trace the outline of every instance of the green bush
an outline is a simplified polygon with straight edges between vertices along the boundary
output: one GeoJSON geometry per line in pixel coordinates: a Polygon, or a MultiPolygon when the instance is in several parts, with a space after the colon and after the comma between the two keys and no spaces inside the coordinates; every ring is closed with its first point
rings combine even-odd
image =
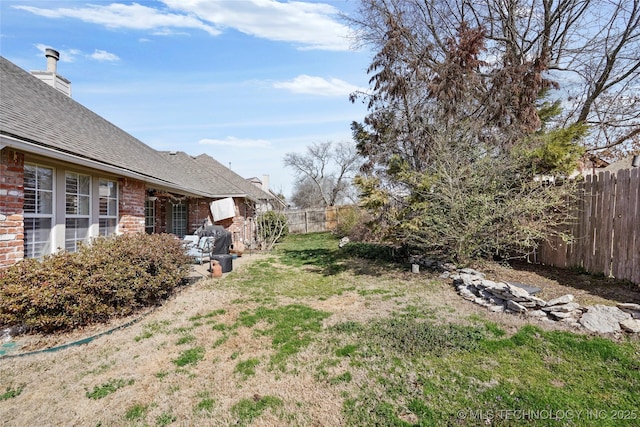
{"type": "Polygon", "coordinates": [[[338,223],[335,232],[340,237],[348,237],[352,241],[366,241],[372,238],[371,226],[370,225],[371,217],[365,210],[355,206],[343,206],[338,209],[338,223]]]}
{"type": "Polygon", "coordinates": [[[24,324],[32,330],[45,332],[62,331],[97,322],[102,322],[114,317],[129,315],[143,307],[155,305],[168,297],[177,285],[181,284],[188,274],[190,261],[179,242],[169,235],[134,234],[95,239],[91,244],[81,246],[77,253],[62,252],[40,260],[28,259],[11,266],[0,275],[0,325],[24,324]]]}

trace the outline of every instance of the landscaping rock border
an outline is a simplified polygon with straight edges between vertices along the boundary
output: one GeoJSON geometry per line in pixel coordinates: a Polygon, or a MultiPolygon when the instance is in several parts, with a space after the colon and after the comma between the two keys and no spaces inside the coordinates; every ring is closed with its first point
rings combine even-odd
{"type": "Polygon", "coordinates": [[[554,322],[562,322],[574,327],[582,327],[592,332],[605,334],[618,333],[622,331],[629,333],[640,333],[640,304],[626,303],[620,303],[615,306],[598,305],[582,306],[574,301],[574,296],[569,294],[547,301],[542,300],[521,287],[505,282],[496,282],[485,279],[485,275],[477,270],[467,269],[459,269],[442,276],[451,278],[458,292],[463,298],[483,306],[494,312],[507,312],[523,315],[543,321],[554,322]]]}
{"type": "Polygon", "coordinates": [[[634,334],[640,334],[640,304],[630,303],[619,303],[615,306],[598,305],[582,306],[574,301],[574,296],[569,294],[547,301],[537,297],[523,287],[512,283],[487,280],[482,272],[469,268],[458,269],[453,263],[444,263],[427,258],[416,256],[409,257],[409,263],[416,264],[441,272],[440,279],[451,279],[459,294],[465,299],[485,307],[490,311],[511,313],[526,316],[539,321],[552,322],[561,322],[577,328],[583,328],[595,333],[606,334],[615,334],[624,332],[634,334]]]}

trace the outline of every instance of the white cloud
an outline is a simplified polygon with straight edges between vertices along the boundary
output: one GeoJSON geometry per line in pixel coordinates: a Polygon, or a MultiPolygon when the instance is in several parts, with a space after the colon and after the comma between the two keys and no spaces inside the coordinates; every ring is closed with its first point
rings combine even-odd
{"type": "Polygon", "coordinates": [[[181,13],[176,13],[135,3],[130,4],[112,3],[108,5],[91,5],[69,8],[43,8],[31,6],[12,6],[18,9],[49,18],[71,18],[111,28],[121,28],[150,31],[155,35],[183,35],[185,31],[176,31],[176,29],[200,29],[214,36],[221,33],[220,28],[230,28],[252,36],[277,41],[289,42],[297,45],[301,49],[348,50],[352,33],[349,27],[337,21],[338,9],[327,3],[311,3],[300,1],[282,2],[274,0],[162,0],[168,8],[181,13]]]}
{"type": "Polygon", "coordinates": [[[288,90],[294,93],[303,94],[309,94],[325,96],[345,96],[357,90],[361,90],[356,86],[352,85],[340,79],[332,78],[328,80],[321,77],[316,77],[303,74],[289,81],[281,82],[277,82],[272,85],[276,88],[288,90]]]}
{"type": "Polygon", "coordinates": [[[238,147],[249,148],[247,147],[260,148],[266,148],[271,146],[271,143],[269,141],[258,139],[239,139],[235,137],[229,136],[224,139],[203,139],[199,141],[199,144],[206,145],[217,145],[238,147]]]}
{"type": "Polygon", "coordinates": [[[22,10],[41,16],[51,18],[72,18],[95,24],[102,25],[109,28],[123,28],[139,30],[160,30],[174,28],[190,28],[203,30],[212,35],[217,35],[221,32],[213,27],[204,23],[191,14],[180,14],[170,13],[135,3],[129,4],[113,3],[105,6],[99,5],[90,5],[74,8],[58,8],[50,9],[28,6],[14,6],[14,8],[22,10]]]}
{"type": "Polygon", "coordinates": [[[163,28],[156,30],[152,31],[151,35],[160,36],[187,36],[191,35],[187,32],[183,31],[176,31],[172,29],[168,28],[163,28]]]}
{"type": "Polygon", "coordinates": [[[121,59],[118,56],[112,53],[106,52],[108,51],[100,50],[96,49],[93,54],[90,55],[91,58],[100,61],[107,61],[111,62],[118,61],[121,59]]]}
{"type": "MultiPolygon", "coordinates": [[[[121,60],[117,55],[103,50],[97,49],[91,54],[87,54],[77,49],[57,49],[53,49],[60,53],[59,61],[68,63],[75,62],[79,57],[84,58],[88,58],[99,61],[106,61],[113,62],[121,60]]],[[[34,46],[41,52],[44,53],[47,48],[52,48],[52,47],[41,43],[34,46]]]]}
{"type": "Polygon", "coordinates": [[[46,48],[51,48],[59,52],[60,56],[59,61],[64,62],[70,63],[75,62],[77,58],[85,56],[80,50],[76,49],[55,49],[50,46],[45,44],[39,43],[34,46],[44,55],[46,48]]]}
{"type": "Polygon", "coordinates": [[[339,12],[335,7],[324,3],[311,3],[299,1],[283,2],[272,0],[246,0],[242,1],[222,0],[213,1],[207,0],[162,0],[166,5],[174,9],[197,15],[201,19],[214,24],[218,27],[226,27],[235,29],[246,34],[271,40],[290,42],[297,44],[303,49],[342,50],[348,50],[351,31],[349,27],[338,22],[335,18],[339,12]]]}

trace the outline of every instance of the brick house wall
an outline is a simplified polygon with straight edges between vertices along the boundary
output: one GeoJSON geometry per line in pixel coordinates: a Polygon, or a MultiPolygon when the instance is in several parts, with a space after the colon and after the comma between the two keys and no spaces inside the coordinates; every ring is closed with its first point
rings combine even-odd
{"type": "MultiPolygon", "coordinates": [[[[0,153],[0,269],[7,268],[24,258],[24,154],[6,147],[0,153]]],[[[120,191],[119,198],[119,214],[118,233],[133,233],[145,231],[144,216],[145,184],[138,181],[122,178],[119,182],[120,191]]]]}
{"type": "Polygon", "coordinates": [[[0,269],[8,267],[24,258],[24,226],[23,219],[24,191],[24,154],[11,149],[6,148],[0,151],[0,269]]]}
{"type": "Polygon", "coordinates": [[[205,221],[213,221],[210,211],[209,205],[209,201],[207,199],[195,198],[189,198],[188,203],[188,234],[194,233],[196,229],[205,223],[205,221]]]}
{"type": "Polygon", "coordinates": [[[145,198],[146,194],[145,183],[126,178],[120,178],[119,214],[118,233],[127,234],[132,233],[145,232],[145,198]]]}
{"type": "Polygon", "coordinates": [[[253,206],[247,204],[243,198],[233,198],[235,207],[235,217],[213,222],[213,218],[210,209],[210,204],[212,200],[197,198],[189,198],[189,222],[188,233],[192,233],[201,225],[206,221],[222,226],[228,231],[232,233],[232,242],[250,242],[254,240],[253,233],[254,230],[252,217],[256,214],[253,206]]]}
{"type": "Polygon", "coordinates": [[[159,198],[154,202],[155,210],[155,233],[159,234],[168,232],[168,225],[167,221],[168,211],[168,203],[164,200],[159,198]]]}
{"type": "MultiPolygon", "coordinates": [[[[209,217],[209,207],[208,203],[205,199],[189,198],[187,200],[188,211],[187,214],[187,234],[193,234],[196,229],[209,217]]],[[[155,211],[155,233],[170,233],[170,201],[165,197],[159,197],[154,201],[155,211]]]]}
{"type": "Polygon", "coordinates": [[[244,199],[234,198],[235,209],[236,215],[232,218],[227,219],[215,222],[216,225],[224,226],[232,235],[232,240],[234,243],[241,242],[248,244],[254,240],[254,229],[252,217],[254,216],[255,210],[252,206],[245,203],[244,199]]]}
{"type": "MultiPolygon", "coordinates": [[[[24,258],[24,154],[7,147],[0,151],[0,270],[9,267],[24,258]]],[[[145,232],[145,210],[146,186],[143,182],[128,178],[119,178],[119,217],[117,233],[132,233],[145,232]]],[[[254,240],[254,226],[252,218],[255,214],[255,209],[242,198],[234,198],[236,216],[232,218],[217,222],[231,232],[234,243],[241,242],[249,244],[254,240]]],[[[212,200],[197,198],[190,198],[188,204],[188,232],[192,233],[207,220],[212,221],[209,205],[212,200]]],[[[167,202],[159,198],[155,201],[156,213],[156,233],[167,232],[167,202]]]]}

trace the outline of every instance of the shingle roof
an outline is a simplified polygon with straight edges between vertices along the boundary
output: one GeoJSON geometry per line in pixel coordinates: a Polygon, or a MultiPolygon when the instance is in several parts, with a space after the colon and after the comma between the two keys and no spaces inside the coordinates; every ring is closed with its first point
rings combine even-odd
{"type": "Polygon", "coordinates": [[[183,152],[167,151],[160,151],[159,153],[171,166],[176,171],[182,171],[182,173],[178,173],[176,177],[182,184],[203,191],[207,191],[213,197],[219,198],[226,197],[246,197],[245,192],[237,188],[230,183],[226,182],[220,177],[210,171],[205,167],[196,162],[195,158],[183,152]]]}
{"type": "Polygon", "coordinates": [[[247,197],[254,200],[268,199],[272,196],[257,188],[207,155],[202,155],[195,158],[183,153],[173,155],[155,150],[67,96],[61,93],[4,58],[0,56],[0,134],[31,144],[92,161],[98,167],[102,165],[134,173],[166,184],[168,188],[180,190],[206,197],[247,197]]]}
{"type": "Polygon", "coordinates": [[[0,59],[0,134],[16,138],[33,144],[76,156],[152,178],[158,179],[170,183],[174,182],[170,167],[164,158],[155,150],[67,96],[59,92],[2,57],[0,59]]]}
{"type": "Polygon", "coordinates": [[[252,184],[247,180],[220,163],[212,157],[206,154],[202,154],[194,158],[196,161],[225,180],[246,192],[249,197],[256,200],[268,200],[275,199],[273,195],[264,191],[252,184]]]}
{"type": "Polygon", "coordinates": [[[622,169],[632,168],[633,155],[630,155],[616,162],[612,163],[602,170],[606,171],[616,172],[622,169]]]}
{"type": "Polygon", "coordinates": [[[206,191],[214,192],[217,197],[245,197],[254,200],[264,200],[273,199],[272,195],[261,190],[228,168],[223,165],[207,154],[202,154],[196,157],[193,157],[183,152],[160,152],[168,161],[178,168],[187,172],[184,176],[185,180],[183,184],[206,191]]]}

